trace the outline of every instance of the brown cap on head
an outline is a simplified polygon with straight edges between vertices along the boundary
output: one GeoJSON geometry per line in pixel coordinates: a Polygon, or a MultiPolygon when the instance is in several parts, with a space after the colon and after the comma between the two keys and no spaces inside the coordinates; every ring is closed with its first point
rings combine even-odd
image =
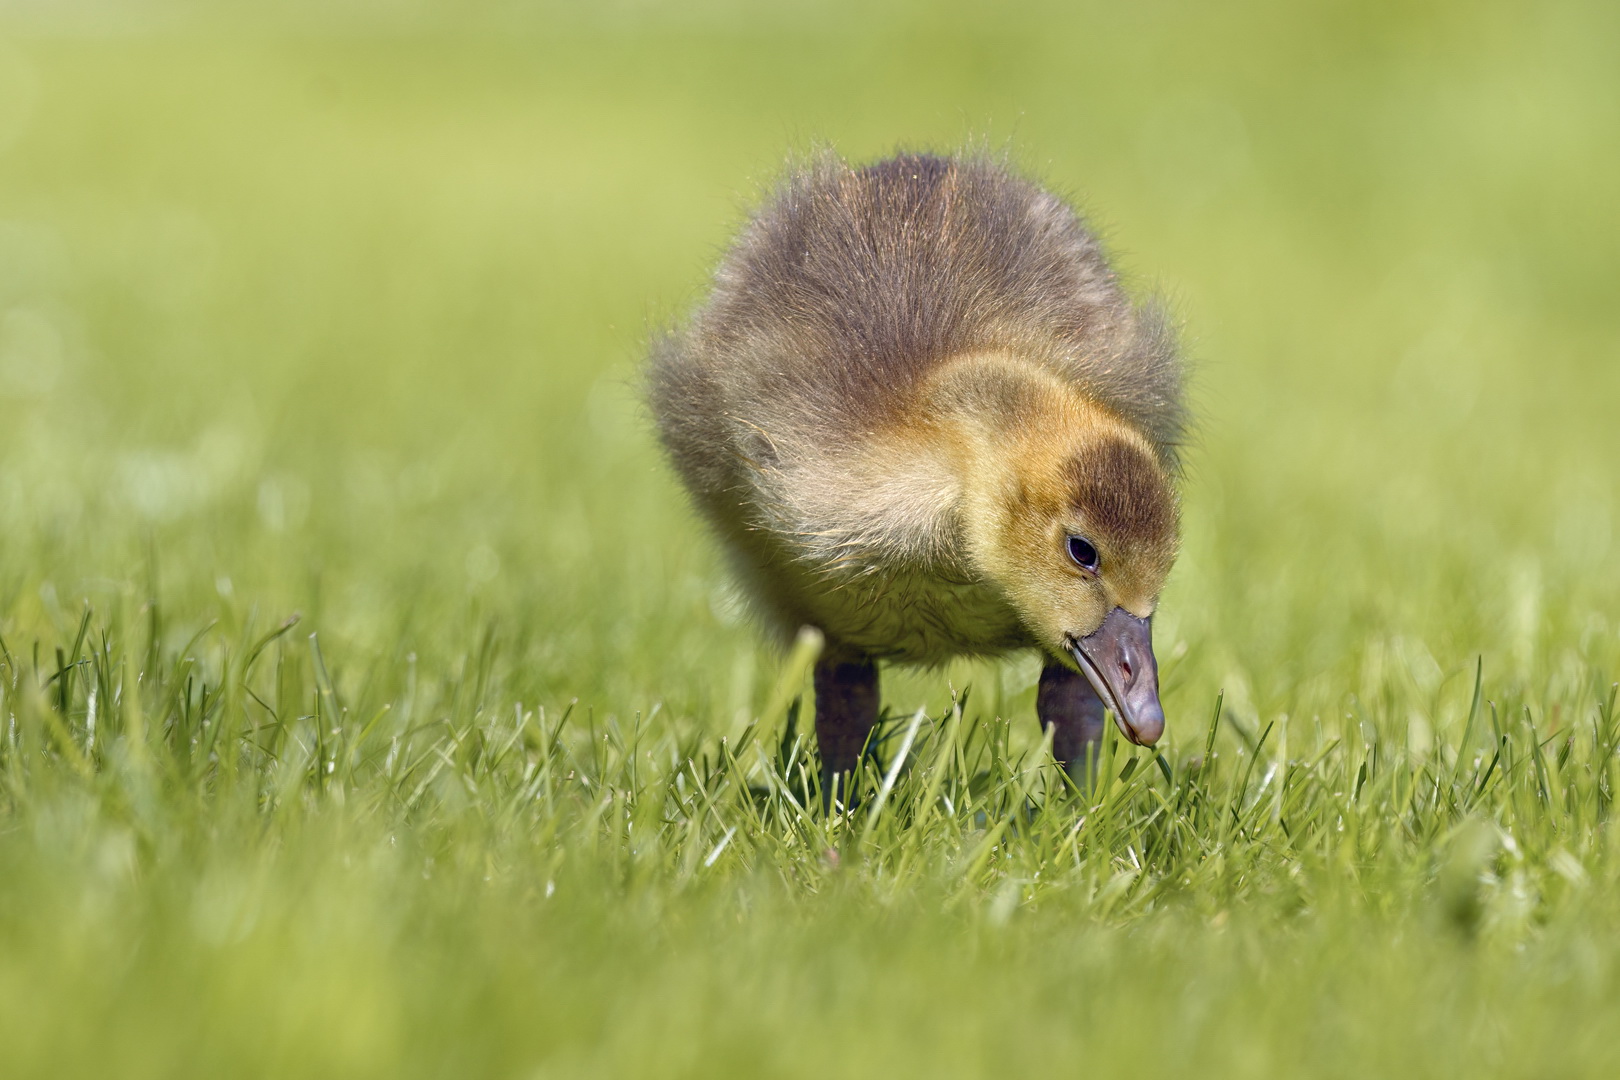
{"type": "Polygon", "coordinates": [[[1121,438],[1107,438],[1082,446],[1066,465],[1066,476],[1074,509],[1123,544],[1156,549],[1174,546],[1178,525],[1176,500],[1161,465],[1141,446],[1121,438]]]}
{"type": "Polygon", "coordinates": [[[1132,607],[1154,600],[1175,558],[1179,539],[1179,506],[1172,484],[1161,463],[1141,441],[1127,437],[1105,437],[1083,443],[1065,464],[1064,473],[1072,510],[1095,533],[1090,539],[1107,547],[1112,554],[1113,584],[1119,599],[1132,607]]]}

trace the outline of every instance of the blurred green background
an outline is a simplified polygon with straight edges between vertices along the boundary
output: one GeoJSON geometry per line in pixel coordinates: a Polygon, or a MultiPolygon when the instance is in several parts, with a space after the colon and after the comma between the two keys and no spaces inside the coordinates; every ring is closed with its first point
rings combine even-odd
{"type": "Polygon", "coordinates": [[[979,140],[1000,147],[1091,214],[1140,288],[1166,291],[1185,323],[1201,425],[1189,475],[1187,553],[1162,618],[1171,703],[1201,701],[1222,685],[1250,712],[1322,710],[1390,649],[1440,677],[1486,662],[1538,686],[1614,657],[1617,322],[1615,15],[1606,5],[1120,5],[1004,8],[714,4],[469,9],[460,15],[362,5],[271,16],[248,9],[16,9],[4,56],[0,221],[6,618],[22,633],[116,592],[143,566],[183,608],[299,610],[359,650],[456,650],[474,623],[493,618],[522,636],[533,694],[713,716],[746,709],[750,693],[711,673],[754,664],[713,560],[650,448],[634,385],[646,335],[694,305],[719,249],[790,151],[827,142],[853,158],[979,140]]]}
{"type": "Polygon", "coordinates": [[[719,250],[790,151],[828,142],[855,159],[976,140],[998,147],[1088,211],[1139,288],[1165,291],[1183,320],[1201,425],[1189,472],[1186,555],[1161,619],[1171,704],[1201,701],[1222,685],[1247,712],[1323,710],[1393,650],[1428,678],[1486,664],[1539,687],[1614,658],[1617,279],[1615,167],[1620,150],[1614,12],[1604,4],[1055,6],[646,4],[431,9],[360,4],[271,15],[247,7],[13,8],[0,71],[0,258],[6,619],[18,634],[73,620],[81,596],[101,603],[147,572],[195,619],[218,609],[300,610],[357,650],[452,654],[487,619],[521,635],[532,694],[725,718],[748,707],[754,660],[713,559],[653,453],[634,399],[645,337],[695,304],[719,250]]]}
{"type": "MultiPolygon", "coordinates": [[[[356,716],[437,685],[445,702],[473,675],[502,709],[581,707],[687,732],[736,735],[767,701],[779,662],[756,644],[714,554],[655,450],[636,389],[644,342],[697,303],[721,249],[791,153],[827,143],[858,161],[906,148],[990,145],[1078,204],[1105,236],[1135,291],[1165,293],[1184,325],[1199,423],[1186,481],[1186,548],[1157,622],[1171,750],[1196,750],[1218,690],[1240,731],[1279,723],[1285,755],[1326,744],[1371,709],[1416,752],[1455,732],[1479,661],[1496,698],[1529,704],[1544,735],[1584,722],[1620,667],[1620,363],[1620,7],[1603,2],[976,4],[625,2],[590,4],[40,4],[0,3],[0,632],[19,665],[72,641],[86,604],[110,626],[147,626],[180,653],[198,632],[250,637],[299,612],[356,716]]],[[[893,677],[885,691],[894,712],[948,708],[950,688],[969,684],[1032,745],[1033,659],[893,677]]],[[[18,798],[0,821],[20,837],[14,872],[50,846],[39,809],[18,798]]],[[[100,879],[86,869],[7,901],[88,903],[100,879]]],[[[18,992],[62,957],[44,945],[8,972],[18,992]]],[[[1155,970],[1173,986],[1175,947],[1159,945],[1155,970]]],[[[926,934],[894,949],[933,953],[926,934]]]]}

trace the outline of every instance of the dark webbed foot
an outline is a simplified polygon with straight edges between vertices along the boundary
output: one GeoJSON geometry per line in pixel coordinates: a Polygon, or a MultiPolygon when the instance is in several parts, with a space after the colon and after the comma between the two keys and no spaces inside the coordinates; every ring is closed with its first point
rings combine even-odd
{"type": "Polygon", "coordinates": [[[1042,726],[1053,730],[1053,755],[1078,783],[1091,779],[1105,725],[1105,706],[1085,676],[1055,662],[1049,662],[1042,672],[1038,687],[1037,714],[1042,726]],[[1089,769],[1080,763],[1090,761],[1089,769]]]}
{"type": "Polygon", "coordinates": [[[815,726],[822,762],[823,800],[830,803],[835,788],[848,783],[848,777],[855,769],[879,714],[879,689],[877,668],[871,660],[823,656],[814,669],[816,704],[815,726]]]}

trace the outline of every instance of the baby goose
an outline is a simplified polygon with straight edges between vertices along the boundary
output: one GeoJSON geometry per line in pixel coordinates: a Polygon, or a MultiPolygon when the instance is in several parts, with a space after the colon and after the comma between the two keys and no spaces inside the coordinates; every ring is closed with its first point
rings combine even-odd
{"type": "Polygon", "coordinates": [[[1093,234],[1065,204],[988,157],[905,154],[859,169],[828,154],[791,173],[726,254],[707,302],[684,328],[654,345],[649,394],[663,444],[700,510],[717,532],[762,620],[785,639],[806,624],[826,635],[814,674],[817,737],[828,785],[856,765],[879,711],[877,661],[936,665],[958,655],[993,656],[1033,647],[1046,655],[1036,706],[1059,762],[1077,763],[1101,737],[1106,708],[1131,742],[1152,746],[1164,730],[1150,620],[1178,549],[1177,448],[1183,434],[1182,370],[1166,320],[1155,306],[1132,307],[1093,234]]]}

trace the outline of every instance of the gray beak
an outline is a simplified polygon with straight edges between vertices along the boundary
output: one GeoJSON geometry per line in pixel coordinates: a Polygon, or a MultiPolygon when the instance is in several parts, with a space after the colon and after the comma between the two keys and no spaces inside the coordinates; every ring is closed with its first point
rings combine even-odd
{"type": "Polygon", "coordinates": [[[1121,732],[1134,744],[1153,746],[1163,734],[1165,719],[1158,692],[1157,668],[1151,642],[1151,618],[1138,618],[1117,606],[1108,615],[1096,631],[1082,639],[1069,639],[1068,646],[1074,658],[1103,703],[1112,710],[1121,732]]]}

